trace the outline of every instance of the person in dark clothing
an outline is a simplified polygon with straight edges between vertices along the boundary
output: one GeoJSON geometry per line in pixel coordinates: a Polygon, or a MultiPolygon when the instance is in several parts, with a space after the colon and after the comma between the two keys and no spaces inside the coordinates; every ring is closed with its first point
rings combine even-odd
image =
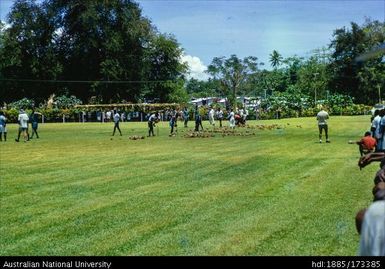
{"type": "Polygon", "coordinates": [[[29,119],[31,123],[32,129],[32,134],[30,138],[31,139],[33,138],[34,134],[36,134],[36,138],[39,138],[39,136],[37,132],[38,126],[39,115],[41,115],[41,113],[37,112],[33,109],[31,114],[30,115],[29,119]]]}
{"type": "Polygon", "coordinates": [[[184,127],[186,128],[188,127],[187,123],[188,125],[189,116],[189,112],[186,106],[183,111],[184,127]]]}
{"type": "Polygon", "coordinates": [[[178,111],[174,110],[171,112],[169,124],[171,129],[170,131],[170,135],[172,135],[174,132],[174,126],[176,129],[177,125],[177,116],[178,118],[177,112],[178,111]]]}
{"type": "Polygon", "coordinates": [[[153,136],[155,136],[154,132],[153,128],[154,129],[156,122],[158,122],[159,118],[159,113],[155,113],[151,114],[148,120],[148,127],[149,129],[148,133],[148,137],[153,136]]]}
{"type": "Polygon", "coordinates": [[[2,135],[4,135],[4,141],[8,140],[7,139],[7,135],[6,120],[7,120],[5,116],[4,115],[3,111],[0,111],[0,141],[2,141],[2,135]]]}
{"type": "Polygon", "coordinates": [[[117,128],[120,134],[121,137],[122,135],[122,133],[120,129],[119,124],[121,118],[120,117],[120,113],[119,115],[118,111],[114,111],[114,117],[113,115],[114,123],[114,127],[112,136],[114,136],[116,130],[117,128]]]}
{"type": "Polygon", "coordinates": [[[216,116],[219,121],[219,127],[222,127],[223,113],[223,112],[219,106],[217,109],[216,116]]]}
{"type": "Polygon", "coordinates": [[[198,106],[196,106],[195,113],[195,131],[198,132],[199,130],[199,125],[203,131],[202,118],[199,112],[198,106]]]}

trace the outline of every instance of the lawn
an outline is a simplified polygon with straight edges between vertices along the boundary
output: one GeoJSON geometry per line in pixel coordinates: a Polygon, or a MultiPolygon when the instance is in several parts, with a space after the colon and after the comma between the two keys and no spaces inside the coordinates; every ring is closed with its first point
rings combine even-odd
{"type": "Polygon", "coordinates": [[[39,125],[39,139],[18,143],[14,141],[17,125],[8,124],[8,142],[0,142],[0,238],[0,255],[252,255],[356,255],[360,238],[355,229],[354,217],[357,211],[371,204],[374,173],[380,168],[375,163],[360,171],[357,165],[359,154],[358,145],[348,144],[348,140],[358,140],[370,126],[369,116],[331,117],[329,124],[331,144],[318,143],[318,130],[315,118],[304,118],[249,122],[250,126],[278,124],[278,128],[237,130],[249,136],[217,135],[207,138],[185,138],[186,131],[180,123],[177,137],[169,137],[168,123],[159,123],[159,136],[137,140],[127,139],[133,135],[146,135],[147,123],[120,123],[123,135],[111,137],[113,123],[49,123],[39,125]]]}

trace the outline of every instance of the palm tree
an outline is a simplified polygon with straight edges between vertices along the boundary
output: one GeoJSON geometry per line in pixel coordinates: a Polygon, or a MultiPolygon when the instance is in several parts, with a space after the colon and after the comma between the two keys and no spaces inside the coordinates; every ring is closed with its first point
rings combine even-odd
{"type": "Polygon", "coordinates": [[[279,53],[278,51],[274,50],[273,51],[270,55],[270,60],[271,66],[275,69],[279,67],[279,66],[282,62],[283,58],[279,53]]]}

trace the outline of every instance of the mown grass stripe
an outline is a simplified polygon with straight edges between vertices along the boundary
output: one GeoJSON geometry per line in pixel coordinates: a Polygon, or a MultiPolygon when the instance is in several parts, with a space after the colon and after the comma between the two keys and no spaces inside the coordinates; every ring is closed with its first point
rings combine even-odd
{"type": "MultiPolygon", "coordinates": [[[[41,138],[25,143],[12,141],[12,134],[16,134],[16,125],[8,124],[9,141],[0,143],[0,255],[356,255],[358,239],[354,224],[355,212],[370,204],[374,173],[379,169],[376,163],[360,171],[357,166],[358,155],[357,145],[347,144],[348,140],[358,140],[368,128],[368,116],[352,117],[331,117],[330,122],[331,144],[318,144],[318,131],[315,118],[305,118],[250,122],[251,126],[277,124],[281,129],[266,130],[250,129],[256,136],[222,136],[218,133],[212,138],[183,138],[188,129],[179,127],[177,137],[170,137],[167,123],[159,124],[159,136],[134,141],[128,139],[128,135],[147,135],[147,123],[122,123],[123,136],[111,136],[113,124],[87,123],[43,124],[39,126],[41,138]]],[[[205,121],[204,128],[211,129],[205,121]]]]}

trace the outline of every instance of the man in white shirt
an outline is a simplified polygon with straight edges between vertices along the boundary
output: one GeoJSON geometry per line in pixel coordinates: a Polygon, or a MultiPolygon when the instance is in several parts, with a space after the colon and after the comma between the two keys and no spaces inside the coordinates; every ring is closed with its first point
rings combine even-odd
{"type": "Polygon", "coordinates": [[[243,116],[242,114],[243,120],[243,124],[246,124],[247,117],[249,113],[248,112],[247,108],[245,106],[243,109],[243,116]]]}
{"type": "Polygon", "coordinates": [[[29,117],[28,116],[23,109],[21,109],[18,116],[19,127],[18,134],[18,138],[14,140],[17,142],[19,142],[21,133],[23,133],[24,141],[24,142],[29,141],[28,126],[29,117]]]}
{"type": "Polygon", "coordinates": [[[119,126],[119,123],[121,119],[120,115],[117,110],[115,111],[114,112],[113,118],[114,122],[114,127],[112,136],[116,135],[115,134],[116,129],[118,129],[118,130],[120,134],[121,137],[122,135],[122,133],[119,126]]]}
{"type": "Polygon", "coordinates": [[[325,136],[326,140],[327,143],[331,143],[330,142],[328,138],[328,128],[327,119],[329,119],[329,116],[327,112],[322,108],[321,107],[321,111],[317,114],[317,118],[319,130],[319,142],[322,143],[322,130],[326,131],[325,132],[325,136]]]}
{"type": "Polygon", "coordinates": [[[220,128],[221,126],[222,128],[223,113],[223,112],[219,106],[216,113],[216,116],[219,121],[220,128]]]}
{"type": "Polygon", "coordinates": [[[382,149],[382,141],[380,131],[380,123],[385,111],[383,110],[375,110],[374,115],[374,117],[371,123],[371,129],[372,135],[376,140],[377,141],[376,150],[379,151],[382,149]]]}
{"type": "Polygon", "coordinates": [[[230,128],[233,129],[235,128],[235,114],[233,110],[234,109],[231,109],[228,117],[229,121],[230,128]]]}
{"type": "Polygon", "coordinates": [[[209,121],[210,125],[211,125],[215,126],[215,122],[214,118],[215,112],[213,108],[211,108],[209,112],[209,121]]]}

